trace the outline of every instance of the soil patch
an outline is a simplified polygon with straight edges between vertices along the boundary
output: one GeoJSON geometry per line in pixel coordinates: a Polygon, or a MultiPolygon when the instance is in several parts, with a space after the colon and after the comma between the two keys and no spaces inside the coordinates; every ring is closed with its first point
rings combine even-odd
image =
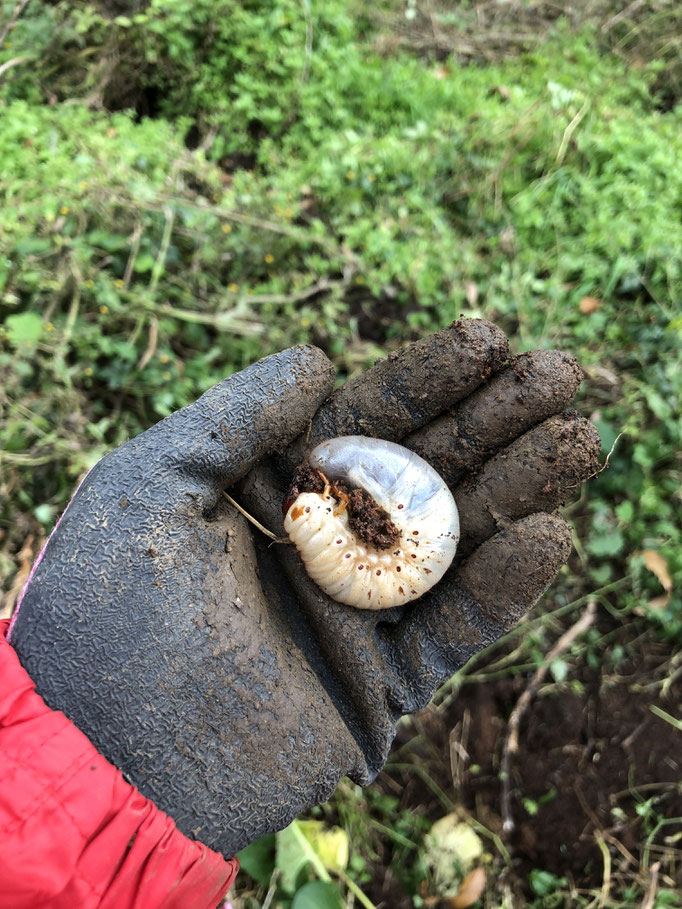
{"type": "Polygon", "coordinates": [[[377,504],[371,495],[360,487],[351,491],[348,498],[349,524],[351,528],[360,540],[380,550],[386,550],[395,545],[401,536],[401,532],[391,520],[387,511],[377,504]]]}
{"type": "MultiPolygon", "coordinates": [[[[377,503],[369,493],[360,488],[351,488],[339,481],[330,481],[331,492],[337,499],[341,508],[346,508],[348,513],[348,521],[350,528],[362,542],[379,550],[385,550],[395,545],[401,536],[401,532],[391,520],[389,513],[377,503]]],[[[296,470],[291,486],[284,499],[283,510],[285,515],[299,494],[305,492],[323,493],[325,486],[324,475],[318,470],[313,469],[308,461],[304,461],[296,470]]]]}
{"type": "MultiPolygon", "coordinates": [[[[682,886],[682,867],[675,861],[676,839],[682,832],[682,752],[679,732],[654,710],[678,717],[682,710],[682,693],[679,687],[666,698],[657,697],[655,692],[637,690],[641,683],[651,680],[650,667],[642,666],[611,680],[585,670],[581,692],[549,687],[536,698],[521,726],[520,749],[511,763],[514,831],[508,836],[503,833],[500,803],[500,759],[507,719],[526,683],[525,679],[506,679],[464,687],[456,702],[444,709],[430,706],[402,725],[392,753],[400,751],[401,771],[384,771],[375,784],[388,794],[402,788],[401,808],[421,811],[434,821],[448,812],[437,789],[504,840],[512,856],[514,888],[530,897],[528,875],[535,868],[572,880],[578,888],[600,887],[604,871],[599,837],[609,851],[612,864],[611,897],[626,887],[639,870],[660,859],[677,886],[682,886]],[[420,768],[419,774],[404,770],[406,758],[420,768]],[[424,770],[435,786],[425,784],[424,770]]],[[[378,880],[376,896],[380,895],[382,884],[378,880]]]]}
{"type": "Polygon", "coordinates": [[[404,324],[410,314],[419,311],[420,306],[416,300],[405,301],[386,295],[374,297],[364,288],[351,288],[345,298],[348,305],[350,318],[355,319],[360,338],[380,344],[384,344],[396,336],[396,327],[400,325],[400,337],[407,340],[416,340],[420,335],[416,330],[406,335],[404,324]]]}

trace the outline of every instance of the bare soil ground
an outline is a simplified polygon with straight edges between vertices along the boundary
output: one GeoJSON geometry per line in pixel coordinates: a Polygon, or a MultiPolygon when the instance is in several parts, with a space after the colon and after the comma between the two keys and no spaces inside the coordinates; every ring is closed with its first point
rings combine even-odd
{"type": "MultiPolygon", "coordinates": [[[[505,864],[491,842],[486,844],[497,857],[489,874],[503,879],[520,899],[531,898],[527,877],[534,868],[549,871],[581,890],[607,886],[615,899],[636,879],[644,885],[653,866],[663,875],[666,886],[682,890],[681,840],[682,836],[682,757],[678,732],[668,720],[682,712],[682,688],[674,683],[666,688],[660,673],[665,673],[666,647],[649,641],[617,675],[583,667],[581,678],[570,685],[547,684],[531,702],[520,727],[519,748],[510,763],[510,804],[514,830],[507,834],[503,828],[503,803],[500,770],[508,718],[528,684],[528,675],[465,685],[456,697],[426,709],[402,725],[387,768],[376,783],[384,793],[400,794],[402,808],[422,812],[434,821],[447,813],[444,796],[502,840],[511,857],[505,864]]],[[[377,880],[369,895],[380,906],[409,909],[415,904],[394,879],[377,866],[377,880]]]]}

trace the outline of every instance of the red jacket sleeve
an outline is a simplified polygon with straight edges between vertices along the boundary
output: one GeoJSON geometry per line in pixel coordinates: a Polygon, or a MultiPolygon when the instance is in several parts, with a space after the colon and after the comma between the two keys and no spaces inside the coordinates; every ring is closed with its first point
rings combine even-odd
{"type": "Polygon", "coordinates": [[[15,909],[182,909],[214,909],[224,897],[239,868],[236,859],[228,860],[180,833],[172,820],[124,780],[120,772],[100,755],[86,737],[61,713],[47,708],[5,637],[8,621],[0,622],[0,906],[15,909]]]}

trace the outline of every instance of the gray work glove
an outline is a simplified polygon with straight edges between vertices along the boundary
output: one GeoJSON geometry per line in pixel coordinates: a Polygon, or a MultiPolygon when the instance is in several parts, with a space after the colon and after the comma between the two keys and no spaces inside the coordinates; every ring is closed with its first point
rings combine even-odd
{"type": "Polygon", "coordinates": [[[49,706],[62,710],[143,793],[174,818],[182,832],[229,856],[263,834],[283,827],[302,811],[328,797],[344,774],[363,785],[371,781],[385,762],[399,716],[425,706],[435,689],[474,654],[511,627],[549,585],[570,554],[570,529],[552,511],[594,470],[599,441],[593,426],[573,412],[561,413],[577,391],[581,373],[572,358],[556,352],[529,353],[508,364],[505,336],[489,322],[464,320],[400,351],[332,394],[333,367],[318,349],[300,346],[265,359],[217,385],[198,400],[107,455],[88,474],[51,537],[20,606],[10,640],[49,706]],[[282,534],[282,499],[307,445],[348,433],[401,441],[434,464],[452,487],[460,512],[462,542],[453,567],[431,592],[408,606],[379,612],[360,611],[328,599],[309,579],[293,546],[272,544],[223,498],[225,488],[271,530],[282,534]]]}

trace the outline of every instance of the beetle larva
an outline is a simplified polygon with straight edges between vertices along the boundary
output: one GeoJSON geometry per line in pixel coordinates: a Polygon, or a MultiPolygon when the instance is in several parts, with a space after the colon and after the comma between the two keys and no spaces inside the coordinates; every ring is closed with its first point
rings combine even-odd
{"type": "Polygon", "coordinates": [[[441,579],[453,559],[459,537],[458,513],[452,494],[438,473],[418,455],[394,443],[361,436],[348,436],[325,441],[312,450],[305,466],[308,479],[299,485],[296,481],[285,504],[285,530],[298,549],[309,575],[328,595],[340,602],[364,609],[382,609],[404,604],[421,596],[441,579]]]}

